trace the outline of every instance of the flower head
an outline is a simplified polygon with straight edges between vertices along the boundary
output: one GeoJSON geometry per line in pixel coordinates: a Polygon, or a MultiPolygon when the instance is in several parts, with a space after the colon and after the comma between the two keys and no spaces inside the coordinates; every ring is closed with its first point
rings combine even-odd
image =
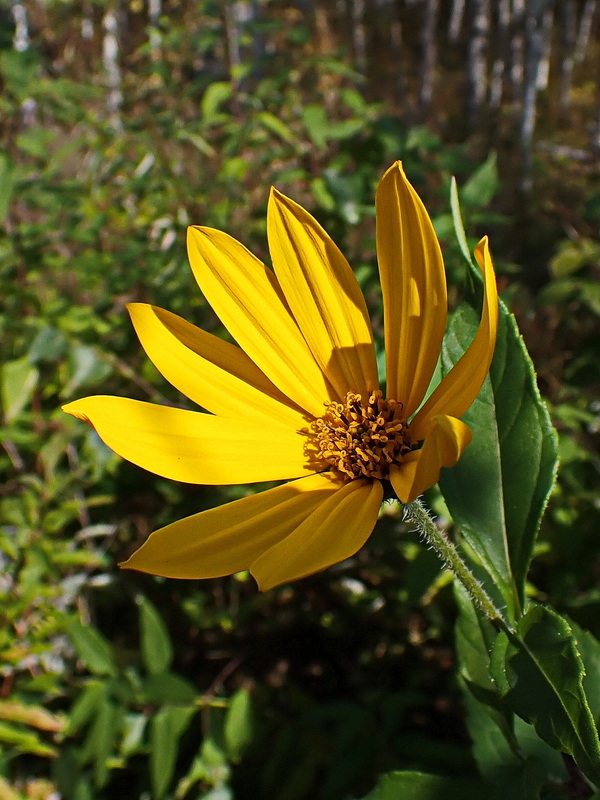
{"type": "Polygon", "coordinates": [[[444,267],[439,244],[427,212],[398,162],[385,173],[377,192],[377,249],[383,298],[387,376],[385,396],[379,385],[372,330],[362,292],[346,259],[316,220],[295,202],[272,189],[268,211],[268,237],[274,270],[267,268],[236,240],[217,230],[193,226],[188,231],[189,262],[202,291],[238,345],[229,344],[165,310],[146,304],[130,304],[129,311],[143,348],[165,378],[208,413],[161,406],[125,398],[102,396],[85,398],[66,405],[65,411],[91,424],[106,444],[126,459],[157,474],[180,481],[212,485],[288,480],[284,484],[178,521],[155,532],[122,566],[174,578],[211,578],[250,568],[262,590],[307,575],[350,557],[366,542],[374,527],[387,483],[406,504],[437,482],[441,468],[453,466],[471,439],[471,431],[460,419],[477,396],[489,368],[496,338],[498,309],[494,272],[485,237],[474,251],[485,281],[481,324],[468,350],[423,403],[438,360],[446,324],[447,302],[444,267]]]}

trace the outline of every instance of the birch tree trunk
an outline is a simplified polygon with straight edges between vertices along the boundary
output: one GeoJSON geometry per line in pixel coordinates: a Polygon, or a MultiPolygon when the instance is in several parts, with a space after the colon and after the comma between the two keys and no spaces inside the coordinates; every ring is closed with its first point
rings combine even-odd
{"type": "MultiPolygon", "coordinates": [[[[24,52],[29,49],[30,43],[29,25],[27,13],[24,3],[16,1],[12,3],[11,10],[15,27],[13,39],[13,47],[16,52],[24,52]]],[[[22,101],[20,107],[21,123],[26,127],[31,127],[36,124],[38,107],[37,101],[30,96],[22,101]]]]}
{"type": "Polygon", "coordinates": [[[554,0],[550,0],[543,13],[541,28],[541,52],[540,61],[537,74],[536,84],[539,91],[543,91],[548,87],[550,66],[553,20],[554,22],[554,11],[553,4],[554,0]]]}
{"type": "Polygon", "coordinates": [[[522,180],[521,185],[524,192],[530,191],[532,184],[532,153],[533,139],[536,117],[536,107],[538,87],[538,75],[543,52],[543,22],[548,0],[528,0],[526,12],[525,28],[526,44],[526,57],[524,79],[523,108],[520,130],[520,140],[523,164],[522,180]]]}
{"type": "Polygon", "coordinates": [[[452,44],[456,44],[459,39],[463,21],[465,6],[465,0],[453,0],[449,23],[448,32],[449,40],[452,44]]]}
{"type": "Polygon", "coordinates": [[[471,123],[475,122],[479,115],[485,102],[488,85],[487,54],[488,47],[490,16],[490,0],[470,0],[470,19],[471,23],[468,52],[467,73],[467,86],[466,107],[467,117],[471,123]]]}
{"type": "Polygon", "coordinates": [[[366,39],[364,15],[365,11],[365,5],[364,0],[351,0],[352,38],[355,65],[357,70],[360,74],[364,74],[367,62],[366,55],[366,39]]]}
{"type": "Polygon", "coordinates": [[[561,114],[564,116],[568,110],[570,103],[570,95],[572,74],[576,55],[575,53],[576,31],[576,13],[575,0],[563,0],[561,10],[560,22],[561,34],[561,69],[559,95],[559,105],[561,114]]]}
{"type": "Polygon", "coordinates": [[[492,68],[491,82],[490,87],[490,107],[495,113],[499,110],[502,100],[504,79],[508,54],[508,36],[510,21],[510,0],[497,0],[496,13],[497,34],[496,39],[496,44],[497,48],[492,68]]]}
{"type": "Polygon", "coordinates": [[[521,106],[523,98],[524,64],[524,39],[525,17],[525,0],[512,0],[511,18],[510,27],[510,78],[512,102],[515,113],[521,106]]]}
{"type": "Polygon", "coordinates": [[[436,32],[439,9],[439,0],[424,0],[423,7],[423,22],[421,31],[420,52],[418,105],[421,110],[426,110],[431,102],[433,91],[436,57],[436,32]]]}
{"type": "Polygon", "coordinates": [[[148,0],[148,8],[149,38],[150,52],[152,61],[156,61],[160,59],[160,50],[162,42],[162,36],[160,30],[160,18],[162,11],[162,0],[148,0]]]}
{"type": "Polygon", "coordinates": [[[591,33],[593,20],[596,10],[597,0],[586,0],[581,17],[575,45],[575,63],[578,64],[582,62],[585,56],[591,33]]]}
{"type": "Polygon", "coordinates": [[[116,131],[122,129],[121,111],[123,102],[122,85],[122,75],[119,61],[120,57],[118,7],[117,8],[111,7],[106,11],[102,22],[104,31],[102,56],[107,92],[106,102],[109,120],[116,131]]]}

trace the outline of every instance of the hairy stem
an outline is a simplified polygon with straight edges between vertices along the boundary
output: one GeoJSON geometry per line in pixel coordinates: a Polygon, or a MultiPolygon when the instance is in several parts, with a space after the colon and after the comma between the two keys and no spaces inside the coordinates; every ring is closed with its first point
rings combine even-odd
{"type": "Polygon", "coordinates": [[[512,631],[501,613],[496,607],[483,587],[469,569],[467,565],[459,554],[455,546],[445,533],[437,527],[422,502],[418,499],[404,506],[405,519],[415,524],[419,533],[434,549],[448,568],[463,585],[473,600],[495,626],[508,632],[512,631]]]}

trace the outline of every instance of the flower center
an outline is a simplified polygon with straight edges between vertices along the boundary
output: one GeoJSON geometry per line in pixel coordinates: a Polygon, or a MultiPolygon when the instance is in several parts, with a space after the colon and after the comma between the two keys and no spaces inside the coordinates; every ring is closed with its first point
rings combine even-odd
{"type": "Polygon", "coordinates": [[[326,404],[326,413],[311,423],[312,432],[315,436],[319,457],[331,465],[339,472],[352,479],[362,477],[383,479],[388,477],[390,465],[401,462],[404,455],[413,449],[406,419],[403,415],[403,404],[393,399],[383,399],[381,391],[373,391],[365,405],[360,394],[348,393],[344,403],[331,402],[326,404]]]}

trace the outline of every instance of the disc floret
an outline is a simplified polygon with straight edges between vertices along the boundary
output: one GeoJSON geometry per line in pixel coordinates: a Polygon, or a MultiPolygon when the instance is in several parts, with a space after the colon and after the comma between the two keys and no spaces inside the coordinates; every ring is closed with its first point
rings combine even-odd
{"type": "Polygon", "coordinates": [[[366,404],[360,394],[348,392],[343,403],[335,402],[326,403],[324,415],[314,420],[311,426],[316,442],[319,457],[330,465],[344,477],[352,479],[364,477],[379,479],[387,479],[391,465],[401,463],[405,455],[414,449],[406,418],[403,413],[403,404],[393,399],[384,399],[380,390],[371,393],[366,404]]]}

